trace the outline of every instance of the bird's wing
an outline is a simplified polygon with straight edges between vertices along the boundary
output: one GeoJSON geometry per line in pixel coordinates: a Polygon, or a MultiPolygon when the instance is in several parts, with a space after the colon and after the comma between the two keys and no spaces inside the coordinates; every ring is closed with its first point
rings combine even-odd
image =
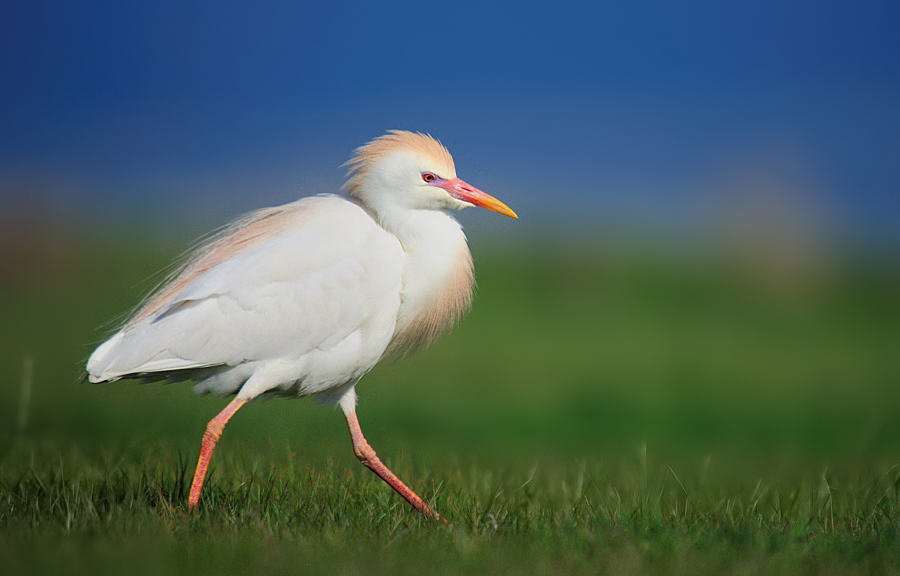
{"type": "Polygon", "coordinates": [[[298,359],[313,350],[328,350],[355,332],[372,330],[377,319],[392,334],[400,292],[402,251],[396,238],[382,230],[359,206],[335,197],[313,197],[293,203],[277,223],[270,217],[250,221],[217,239],[215,247],[207,248],[153,298],[115,335],[98,347],[87,363],[90,380],[96,382],[116,379],[132,375],[192,369],[270,359],[298,359]],[[249,230],[266,226],[273,230],[249,230]]]}

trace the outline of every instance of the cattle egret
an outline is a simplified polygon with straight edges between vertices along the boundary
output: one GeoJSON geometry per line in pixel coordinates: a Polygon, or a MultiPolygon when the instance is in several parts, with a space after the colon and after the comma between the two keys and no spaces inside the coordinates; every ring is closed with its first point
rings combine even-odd
{"type": "Polygon", "coordinates": [[[502,202],[459,179],[449,151],[430,135],[392,130],[357,149],[347,166],[346,196],[322,195],[252,212],[229,225],[190,255],[174,275],[150,296],[116,332],[93,352],[87,363],[88,380],[97,383],[135,377],[145,381],[194,381],[196,393],[236,397],[207,424],[188,500],[190,509],[197,507],[209,460],[227,422],[247,401],[260,396],[315,397],[321,401],[338,404],[346,417],[356,457],[423,514],[438,517],[428,505],[383,464],[362,434],[355,410],[357,397],[354,385],[384,357],[399,355],[426,344],[454,324],[472,301],[473,263],[461,225],[448,211],[476,205],[517,219],[516,214],[502,202]]]}

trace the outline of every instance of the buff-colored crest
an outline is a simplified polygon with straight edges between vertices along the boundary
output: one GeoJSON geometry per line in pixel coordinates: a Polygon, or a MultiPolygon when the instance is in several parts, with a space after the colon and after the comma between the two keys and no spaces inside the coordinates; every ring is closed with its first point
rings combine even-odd
{"type": "Polygon", "coordinates": [[[455,176],[455,167],[452,157],[447,149],[437,140],[427,134],[396,130],[390,130],[387,134],[383,135],[356,149],[351,159],[344,165],[348,167],[348,176],[344,188],[350,196],[357,197],[364,181],[379,159],[391,153],[401,150],[405,150],[424,157],[434,163],[434,170],[438,172],[440,176],[449,178],[455,176]]]}

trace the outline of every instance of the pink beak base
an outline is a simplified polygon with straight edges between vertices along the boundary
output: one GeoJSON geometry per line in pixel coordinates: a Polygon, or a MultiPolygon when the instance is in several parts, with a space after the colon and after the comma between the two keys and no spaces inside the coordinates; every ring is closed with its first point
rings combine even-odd
{"type": "Polygon", "coordinates": [[[519,219],[513,210],[497,199],[482,191],[470,185],[458,178],[453,179],[440,182],[440,187],[447,191],[450,196],[464,202],[477,206],[514,218],[519,219]]]}

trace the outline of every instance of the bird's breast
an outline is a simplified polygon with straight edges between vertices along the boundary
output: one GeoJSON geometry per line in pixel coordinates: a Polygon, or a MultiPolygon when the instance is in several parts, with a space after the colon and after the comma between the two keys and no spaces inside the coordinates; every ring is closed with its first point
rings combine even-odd
{"type": "Polygon", "coordinates": [[[428,245],[417,246],[415,250],[407,252],[396,330],[387,350],[387,354],[404,354],[416,348],[428,345],[438,336],[452,327],[472,304],[474,273],[472,257],[462,232],[457,226],[456,233],[428,245]]]}

